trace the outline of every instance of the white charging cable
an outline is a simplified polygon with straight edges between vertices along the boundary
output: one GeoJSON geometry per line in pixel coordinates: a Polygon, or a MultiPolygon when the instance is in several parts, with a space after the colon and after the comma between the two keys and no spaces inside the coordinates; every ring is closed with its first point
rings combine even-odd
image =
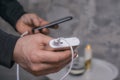
{"type": "Polygon", "coordinates": [[[63,80],[67,77],[71,70],[73,66],[74,56],[74,52],[73,47],[69,44],[71,43],[67,42],[64,38],[58,38],[63,40],[69,45],[71,52],[72,57],[71,55],[71,61],[70,66],[68,72],[59,80],[63,80]]]}
{"type": "Polygon", "coordinates": [[[17,64],[17,69],[16,67],[17,71],[16,69],[17,80],[20,80],[19,71],[19,64],[17,64]]]}
{"type": "MultiPolygon", "coordinates": [[[[20,74],[19,69],[19,64],[17,64],[16,68],[16,72],[17,80],[20,80],[20,75],[19,72],[20,74]]],[[[28,34],[28,31],[27,31],[23,33],[20,37],[23,37],[28,34]]]]}

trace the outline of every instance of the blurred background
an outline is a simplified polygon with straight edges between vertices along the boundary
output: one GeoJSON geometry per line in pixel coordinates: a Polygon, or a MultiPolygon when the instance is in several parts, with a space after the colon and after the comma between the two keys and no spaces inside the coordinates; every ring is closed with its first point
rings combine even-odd
{"type": "MultiPolygon", "coordinates": [[[[108,61],[109,62],[113,64],[120,70],[120,26],[120,0],[19,0],[19,1],[23,6],[25,10],[25,11],[35,13],[37,14],[44,19],[50,21],[48,22],[53,21],[63,17],[69,16],[73,16],[73,20],[70,21],[62,24],[60,24],[60,26],[58,30],[55,30],[51,29],[51,31],[50,36],[55,37],[61,37],[59,36],[65,37],[69,37],[74,36],[78,37],[81,41],[81,44],[79,52],[82,54],[81,50],[83,49],[84,44],[89,43],[91,44],[93,52],[93,57],[108,61]]],[[[1,66],[0,67],[0,80],[16,80],[16,65],[13,65],[15,66],[11,69],[10,70],[1,66]]],[[[22,80],[48,80],[43,78],[45,77],[39,77],[37,78],[33,76],[25,71],[21,69],[20,73],[21,79],[22,80]]],[[[18,35],[12,28],[10,25],[1,19],[0,20],[0,24],[1,24],[0,28],[5,31],[11,34],[18,35]]],[[[120,76],[118,76],[116,80],[120,80],[120,76]]]]}

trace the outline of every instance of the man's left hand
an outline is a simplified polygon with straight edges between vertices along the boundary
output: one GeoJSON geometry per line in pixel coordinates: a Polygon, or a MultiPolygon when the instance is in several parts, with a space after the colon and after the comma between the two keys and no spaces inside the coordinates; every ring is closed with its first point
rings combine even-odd
{"type": "MultiPolygon", "coordinates": [[[[33,13],[26,13],[28,14],[24,14],[23,17],[22,15],[18,21],[17,20],[16,27],[17,31],[21,34],[27,31],[30,33],[28,34],[32,34],[32,28],[42,26],[48,24],[48,22],[44,20],[35,14],[33,13]]],[[[42,30],[43,35],[44,34],[48,34],[49,32],[49,30],[45,28],[43,29],[42,30]]],[[[37,33],[37,32],[36,31],[36,33],[37,33]]]]}

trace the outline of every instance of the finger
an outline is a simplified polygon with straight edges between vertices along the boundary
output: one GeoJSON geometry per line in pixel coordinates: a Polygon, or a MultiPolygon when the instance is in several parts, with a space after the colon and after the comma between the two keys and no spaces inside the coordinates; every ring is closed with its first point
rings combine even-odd
{"type": "Polygon", "coordinates": [[[26,14],[22,16],[22,20],[23,20],[25,24],[30,25],[31,21],[31,19],[29,15],[27,14],[26,14]]]}
{"type": "MultiPolygon", "coordinates": [[[[41,18],[39,18],[40,24],[40,26],[44,26],[45,25],[49,23],[41,18]]],[[[48,34],[49,33],[49,29],[47,28],[45,28],[39,31],[42,32],[44,34],[48,34]]]]}
{"type": "MultiPolygon", "coordinates": [[[[41,26],[44,26],[45,25],[50,23],[46,21],[41,18],[40,19],[41,26]]],[[[59,28],[59,25],[53,25],[55,26],[51,26],[50,28],[57,29],[59,28]]]]}
{"type": "Polygon", "coordinates": [[[45,28],[39,31],[44,34],[49,34],[49,29],[47,28],[45,28]]]}
{"type": "Polygon", "coordinates": [[[53,38],[45,35],[44,34],[40,34],[40,33],[38,34],[42,37],[39,38],[44,37],[42,38],[43,40],[42,39],[43,43],[44,44],[48,45],[51,40],[53,40],[53,38]]]}
{"type": "Polygon", "coordinates": [[[46,35],[47,34],[49,34],[49,29],[45,28],[41,29],[32,29],[32,33],[42,33],[46,35]]]}
{"type": "MultiPolygon", "coordinates": [[[[41,25],[41,27],[49,23],[41,18],[37,18],[39,17],[35,18],[37,19],[37,24],[39,20],[39,25],[35,25],[36,27],[40,27],[41,25]]],[[[44,34],[48,34],[49,32],[50,31],[46,28],[39,30],[35,30],[34,33],[38,33],[39,32],[44,34]]],[[[34,24],[36,22],[34,19],[34,24]]]]}
{"type": "Polygon", "coordinates": [[[47,51],[43,51],[43,54],[38,54],[39,53],[41,52],[38,52],[37,54],[37,60],[38,58],[37,62],[41,61],[45,63],[52,63],[50,64],[54,63],[53,64],[59,63],[65,61],[63,60],[71,59],[71,54],[70,50],[65,50],[67,51],[57,52],[47,51]],[[39,59],[39,57],[40,57],[40,58],[39,59]]]}
{"type": "Polygon", "coordinates": [[[38,76],[41,75],[45,75],[51,73],[57,72],[66,66],[71,60],[70,59],[68,60],[64,60],[66,61],[59,63],[61,64],[53,64],[55,65],[51,64],[47,64],[45,63],[46,64],[42,63],[44,64],[37,63],[39,64],[34,64],[35,68],[34,67],[34,71],[31,72],[38,76]]]}
{"type": "Polygon", "coordinates": [[[31,19],[34,26],[35,27],[40,26],[39,17],[35,15],[31,16],[32,18],[31,19]]]}
{"type": "Polygon", "coordinates": [[[41,26],[43,26],[49,23],[49,22],[46,21],[41,18],[39,18],[40,27],[41,26]]]}
{"type": "Polygon", "coordinates": [[[40,65],[35,65],[38,67],[34,69],[30,72],[36,76],[46,75],[52,73],[59,71],[60,70],[58,70],[54,67],[52,66],[54,65],[44,64],[43,66],[43,63],[40,67],[40,65]]]}
{"type": "Polygon", "coordinates": [[[55,29],[58,29],[59,27],[59,25],[56,25],[49,28],[55,29]]]}
{"type": "Polygon", "coordinates": [[[51,69],[59,68],[63,68],[64,67],[69,63],[70,63],[71,59],[68,59],[64,61],[63,62],[54,64],[46,63],[40,63],[42,62],[37,63],[33,63],[33,66],[31,66],[31,69],[33,69],[33,71],[40,71],[48,69],[52,70],[51,69]]]}
{"type": "MultiPolygon", "coordinates": [[[[33,37],[34,35],[37,41],[38,46],[36,47],[40,48],[40,47],[41,45],[42,44],[44,48],[43,49],[46,50],[51,50],[52,51],[56,49],[51,48],[49,45],[49,43],[53,38],[40,33],[36,33],[38,34],[34,34],[33,37]]],[[[41,49],[38,49],[40,50],[41,50],[41,49]]]]}

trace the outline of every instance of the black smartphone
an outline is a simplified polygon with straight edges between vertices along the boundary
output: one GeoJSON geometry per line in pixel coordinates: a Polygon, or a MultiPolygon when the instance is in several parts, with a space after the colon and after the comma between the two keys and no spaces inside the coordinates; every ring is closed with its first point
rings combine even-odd
{"type": "Polygon", "coordinates": [[[61,19],[50,22],[50,23],[43,26],[33,28],[32,31],[34,34],[35,30],[41,31],[43,28],[52,28],[57,25],[64,22],[74,19],[73,18],[72,16],[66,16],[68,17],[61,18],[61,19]]]}

